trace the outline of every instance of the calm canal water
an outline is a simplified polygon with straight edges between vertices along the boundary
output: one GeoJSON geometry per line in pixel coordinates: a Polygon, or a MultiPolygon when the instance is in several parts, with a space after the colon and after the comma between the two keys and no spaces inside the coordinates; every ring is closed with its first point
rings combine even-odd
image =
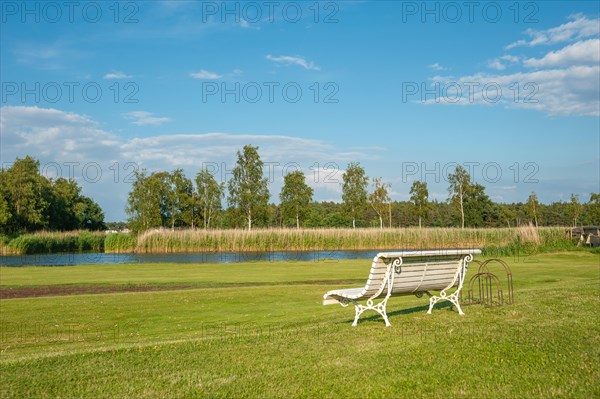
{"type": "Polygon", "coordinates": [[[68,266],[84,264],[110,264],[133,263],[225,263],[248,262],[264,262],[307,261],[319,262],[336,261],[347,259],[361,259],[370,260],[380,251],[291,251],[232,253],[228,252],[157,254],[136,254],[76,253],[45,254],[7,256],[0,256],[0,265],[13,267],[26,266],[68,266]]]}

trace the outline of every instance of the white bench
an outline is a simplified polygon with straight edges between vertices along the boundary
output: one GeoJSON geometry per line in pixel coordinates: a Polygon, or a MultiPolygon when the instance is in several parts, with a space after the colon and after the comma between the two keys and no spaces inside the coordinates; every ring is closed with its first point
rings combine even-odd
{"type": "Polygon", "coordinates": [[[386,305],[389,298],[395,296],[415,294],[419,298],[424,293],[430,297],[430,305],[427,313],[431,314],[433,306],[440,300],[448,300],[456,307],[460,315],[464,314],[459,304],[459,293],[462,288],[469,262],[473,261],[473,256],[482,252],[478,249],[448,249],[444,250],[427,250],[388,252],[379,253],[374,257],[367,283],[364,287],[335,290],[330,291],[325,294],[323,304],[326,305],[338,303],[345,307],[350,303],[354,304],[356,313],[352,326],[356,326],[360,315],[366,310],[376,310],[383,318],[387,327],[390,325],[386,312],[386,305]],[[430,295],[429,291],[440,291],[439,296],[430,295]],[[446,292],[453,287],[457,288],[451,295],[446,292]],[[378,298],[384,299],[380,302],[374,305],[373,301],[378,298]],[[366,306],[357,302],[366,300],[366,306]]]}

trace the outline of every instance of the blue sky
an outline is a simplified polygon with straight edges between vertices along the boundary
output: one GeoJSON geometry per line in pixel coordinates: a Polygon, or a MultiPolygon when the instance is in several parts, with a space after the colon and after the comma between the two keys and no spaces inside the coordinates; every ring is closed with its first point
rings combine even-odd
{"type": "Polygon", "coordinates": [[[40,160],[44,175],[72,177],[104,208],[107,220],[122,220],[133,167],[154,170],[184,169],[190,178],[205,165],[226,181],[235,161],[235,152],[246,144],[257,145],[270,173],[272,201],[277,202],[284,171],[303,169],[319,200],[341,200],[340,179],[348,162],[359,161],[371,177],[380,177],[392,184],[393,200],[407,200],[413,179],[426,180],[432,197],[443,201],[447,196],[446,174],[457,164],[465,164],[496,202],[523,202],[533,190],[544,203],[568,199],[573,192],[586,202],[591,192],[600,192],[600,10],[597,2],[351,2],[192,2],[176,1],[100,2],[2,2],[0,81],[2,85],[0,157],[5,165],[28,154],[40,160]]]}

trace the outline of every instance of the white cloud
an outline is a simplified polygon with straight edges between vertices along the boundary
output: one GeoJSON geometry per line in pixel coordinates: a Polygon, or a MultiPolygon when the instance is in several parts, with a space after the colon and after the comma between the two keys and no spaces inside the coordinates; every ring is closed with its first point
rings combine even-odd
{"type": "Polygon", "coordinates": [[[125,74],[121,72],[110,72],[112,73],[108,73],[103,76],[104,79],[123,79],[130,78],[133,76],[125,74]]]}
{"type": "Polygon", "coordinates": [[[437,76],[430,78],[431,84],[438,94],[435,98],[430,98],[420,101],[427,104],[480,105],[490,105],[499,104],[507,108],[519,108],[532,109],[551,115],[600,116],[600,38],[588,38],[598,34],[599,19],[592,20],[578,14],[568,23],[543,31],[526,31],[533,38],[528,41],[523,40],[513,43],[510,48],[522,45],[554,44],[574,40],[578,40],[557,50],[551,51],[540,58],[528,58],[507,54],[494,58],[486,63],[489,68],[503,72],[507,67],[520,68],[526,67],[536,70],[500,74],[476,73],[468,76],[456,77],[437,76]]]}
{"type": "MultiPolygon", "coordinates": [[[[317,200],[329,198],[340,189],[335,179],[341,179],[342,170],[349,161],[377,159],[380,153],[375,149],[346,148],[319,140],[280,135],[234,134],[217,132],[190,134],[166,134],[140,138],[124,138],[102,129],[97,122],[86,116],[54,109],[19,106],[0,107],[0,128],[2,135],[1,158],[5,160],[13,160],[28,154],[40,160],[43,170],[46,165],[62,166],[62,177],[68,177],[69,168],[75,171],[75,178],[83,186],[83,193],[97,200],[107,214],[106,220],[124,220],[124,210],[134,168],[146,168],[150,171],[182,168],[191,179],[208,162],[215,168],[221,181],[229,180],[236,158],[236,151],[249,144],[258,146],[261,158],[265,164],[265,174],[273,177],[271,186],[272,198],[277,203],[277,194],[280,190],[283,173],[299,167],[307,175],[307,183],[314,187],[317,200]]],[[[54,172],[57,168],[53,167],[46,170],[54,172]]]]}
{"type": "Polygon", "coordinates": [[[520,39],[516,41],[506,46],[505,45],[505,50],[510,50],[516,47],[523,46],[527,45],[528,43],[527,41],[523,39],[520,39]]]}
{"type": "Polygon", "coordinates": [[[598,91],[600,84],[600,66],[573,66],[567,68],[515,73],[503,75],[497,74],[479,74],[464,76],[452,81],[440,80],[432,82],[438,85],[440,95],[424,102],[428,104],[478,105],[489,105],[500,104],[508,108],[520,108],[537,110],[552,115],[565,115],[596,116],[600,115],[600,99],[598,91]],[[461,97],[457,96],[456,86],[461,90],[461,97]],[[442,90],[444,86],[453,89],[442,90]]]}
{"type": "Polygon", "coordinates": [[[302,170],[305,174],[307,183],[316,193],[319,192],[322,198],[324,194],[327,198],[331,198],[331,194],[335,194],[335,198],[334,202],[340,202],[342,192],[341,183],[345,170],[341,168],[346,165],[339,165],[336,163],[330,163],[332,164],[322,165],[318,167],[311,167],[310,170],[302,170]]]}
{"type": "Polygon", "coordinates": [[[133,124],[141,126],[145,126],[150,125],[157,126],[170,121],[171,119],[167,117],[155,117],[152,113],[144,111],[135,111],[124,114],[124,118],[131,120],[133,124]]]}
{"type": "Polygon", "coordinates": [[[2,134],[2,143],[3,159],[11,159],[4,155],[23,154],[40,155],[68,161],[88,159],[86,154],[93,153],[112,152],[119,142],[117,137],[101,129],[97,123],[86,116],[53,109],[20,106],[14,107],[7,106],[1,108],[0,127],[2,134]],[[10,154],[5,154],[6,150],[10,154]]]}
{"type": "Polygon", "coordinates": [[[523,62],[525,66],[538,68],[577,65],[598,65],[600,62],[600,39],[588,39],[590,40],[580,41],[555,51],[550,52],[540,59],[532,58],[527,59],[523,62]]]}
{"type": "Polygon", "coordinates": [[[61,56],[61,51],[55,46],[44,48],[22,48],[17,50],[18,56],[18,61],[25,63],[29,63],[33,62],[37,60],[46,60],[53,59],[57,58],[61,56]]]}
{"type": "Polygon", "coordinates": [[[596,36],[600,34],[600,19],[590,19],[581,14],[577,14],[570,17],[571,21],[556,27],[545,30],[539,30],[529,29],[525,32],[530,38],[530,40],[521,39],[510,44],[505,47],[507,50],[521,46],[527,46],[548,45],[596,36]]]}
{"type": "MultiPolygon", "coordinates": [[[[109,152],[136,162],[145,163],[161,160],[159,167],[165,168],[178,167],[184,165],[199,165],[202,161],[213,160],[234,160],[236,150],[247,144],[259,145],[261,156],[267,161],[282,164],[303,159],[309,159],[322,165],[327,164],[333,168],[339,168],[347,162],[359,159],[374,159],[385,149],[364,148],[346,148],[332,145],[320,140],[308,139],[282,135],[235,134],[216,132],[193,134],[166,134],[140,138],[122,139],[100,128],[98,123],[86,116],[54,109],[19,106],[6,106],[1,108],[0,127],[3,133],[3,150],[19,143],[18,149],[26,149],[29,145],[33,153],[46,151],[50,153],[63,153],[66,141],[78,139],[77,146],[65,150],[64,154],[71,156],[77,155],[94,157],[102,154],[94,145],[82,147],[87,141],[111,147],[109,152]],[[91,149],[93,153],[84,154],[91,149]]],[[[140,117],[147,117],[148,112],[141,111],[132,113],[140,117]]]]}
{"type": "Polygon", "coordinates": [[[287,65],[298,65],[308,70],[316,70],[317,72],[321,68],[313,62],[305,59],[301,57],[293,56],[273,56],[269,54],[265,58],[269,60],[277,63],[281,63],[287,65]]]}
{"type": "Polygon", "coordinates": [[[507,67],[497,58],[493,60],[488,62],[488,67],[498,70],[503,70],[507,67]]]}
{"type": "Polygon", "coordinates": [[[260,30],[261,28],[256,22],[258,21],[254,21],[250,22],[249,21],[243,18],[241,18],[239,24],[240,27],[244,29],[260,30]]]}
{"type": "Polygon", "coordinates": [[[202,69],[202,70],[195,72],[191,73],[190,76],[195,79],[215,80],[218,79],[222,78],[222,75],[220,75],[216,73],[210,72],[206,70],[202,69]]]}
{"type": "Polygon", "coordinates": [[[20,63],[36,69],[51,70],[61,69],[65,66],[63,63],[66,57],[71,57],[75,55],[72,51],[67,51],[61,43],[48,43],[44,45],[36,44],[20,44],[15,47],[13,51],[16,60],[20,63]]]}
{"type": "Polygon", "coordinates": [[[428,69],[429,68],[433,70],[438,71],[446,70],[447,68],[444,67],[438,63],[436,63],[428,65],[428,69]]]}
{"type": "Polygon", "coordinates": [[[519,62],[519,57],[518,57],[511,55],[504,55],[500,57],[498,57],[488,62],[488,67],[489,67],[496,70],[502,70],[506,69],[507,65],[511,64],[515,64],[519,62]]]}

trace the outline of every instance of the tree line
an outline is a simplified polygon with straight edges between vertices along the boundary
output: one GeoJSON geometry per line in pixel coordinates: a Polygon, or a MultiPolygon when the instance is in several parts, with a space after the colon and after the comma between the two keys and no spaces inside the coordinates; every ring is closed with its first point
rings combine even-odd
{"type": "MultiPolygon", "coordinates": [[[[342,202],[313,201],[313,190],[306,182],[306,176],[300,171],[292,171],[286,174],[277,205],[270,196],[269,183],[263,172],[264,165],[256,147],[248,145],[237,151],[237,160],[228,183],[218,182],[208,170],[199,170],[193,181],[184,175],[183,170],[149,172],[145,170],[136,171],[126,207],[128,228],[137,232],[155,228],[200,228],[307,227],[406,227],[410,226],[449,227],[510,227],[532,223],[537,226],[600,225],[600,193],[591,193],[588,202],[581,201],[577,195],[571,195],[570,201],[540,204],[534,191],[524,203],[503,204],[493,202],[485,192],[485,187],[472,181],[467,171],[459,165],[448,177],[448,201],[430,200],[427,182],[414,181],[410,189],[410,201],[391,201],[391,185],[380,178],[369,178],[361,165],[356,162],[349,163],[341,180],[342,202]]],[[[81,194],[81,189],[75,181],[62,178],[50,179],[40,174],[39,161],[27,156],[17,160],[8,168],[0,170],[0,233],[8,234],[44,230],[101,230],[106,228],[102,209],[92,199],[81,194]]],[[[111,227],[122,228],[124,223],[107,223],[111,227]]]]}
{"type": "Polygon", "coordinates": [[[493,202],[486,193],[483,185],[473,182],[465,167],[458,166],[449,174],[448,201],[430,200],[426,181],[414,181],[410,187],[410,201],[392,201],[390,197],[391,186],[379,177],[370,179],[361,165],[356,162],[349,163],[342,177],[342,202],[313,202],[313,190],[306,182],[306,177],[300,170],[285,174],[278,205],[270,201],[269,183],[263,172],[264,165],[256,147],[248,145],[237,151],[237,160],[228,184],[217,182],[212,174],[205,170],[198,172],[195,178],[195,184],[179,169],[172,172],[156,172],[149,174],[145,169],[136,173],[126,210],[129,217],[129,227],[136,232],[154,228],[207,228],[299,227],[396,227],[417,226],[446,227],[510,227],[532,223],[536,225],[579,225],[600,224],[600,194],[592,193],[588,202],[584,203],[574,194],[569,202],[557,202],[547,205],[538,203],[537,194],[533,191],[525,203],[501,204],[493,202]],[[226,208],[222,205],[226,198],[226,208]]]}
{"type": "Polygon", "coordinates": [[[90,198],[81,194],[81,189],[74,179],[50,179],[40,174],[39,161],[27,156],[22,159],[17,158],[15,162],[9,167],[0,169],[0,232],[6,234],[28,232],[40,230],[55,230],[62,231],[83,229],[90,230],[101,230],[105,229],[103,212],[99,205],[90,198]]]}

